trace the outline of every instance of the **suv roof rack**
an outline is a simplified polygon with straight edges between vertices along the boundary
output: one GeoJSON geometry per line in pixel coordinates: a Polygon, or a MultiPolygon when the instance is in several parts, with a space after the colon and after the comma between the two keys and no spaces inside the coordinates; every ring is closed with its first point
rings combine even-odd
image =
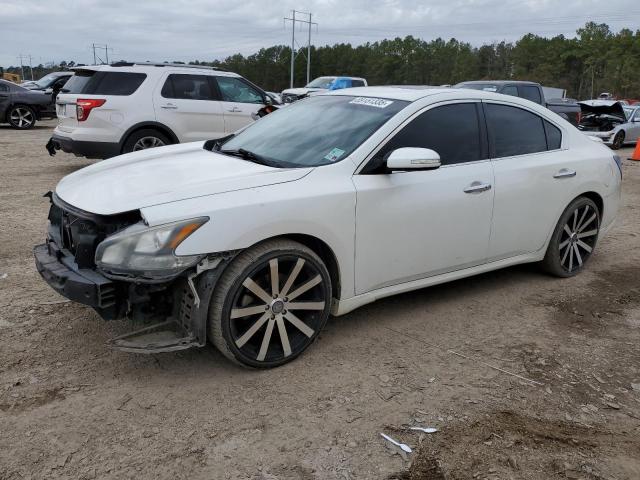
{"type": "Polygon", "coordinates": [[[143,62],[132,62],[120,61],[109,64],[113,67],[143,66],[168,67],[190,68],[199,69],[204,69],[222,71],[227,71],[221,68],[209,66],[177,63],[151,62],[147,61],[143,62]]]}

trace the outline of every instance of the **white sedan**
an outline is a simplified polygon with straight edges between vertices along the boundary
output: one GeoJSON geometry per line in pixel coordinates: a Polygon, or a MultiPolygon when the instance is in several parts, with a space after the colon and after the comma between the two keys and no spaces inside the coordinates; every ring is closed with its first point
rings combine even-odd
{"type": "Polygon", "coordinates": [[[373,87],[343,90],[308,98],[266,117],[234,135],[215,141],[177,145],[124,155],[84,168],[62,179],[51,196],[47,242],[34,248],[37,267],[47,282],[65,297],[93,307],[104,319],[130,317],[141,329],[113,340],[114,347],[127,351],[158,352],[214,344],[227,358],[249,367],[274,367],[296,358],[315,340],[330,315],[342,315],[377,299],[521,263],[538,262],[551,274],[570,278],[585,267],[602,235],[612,226],[621,201],[621,163],[604,145],[595,143],[553,112],[525,99],[473,90],[373,87]]]}

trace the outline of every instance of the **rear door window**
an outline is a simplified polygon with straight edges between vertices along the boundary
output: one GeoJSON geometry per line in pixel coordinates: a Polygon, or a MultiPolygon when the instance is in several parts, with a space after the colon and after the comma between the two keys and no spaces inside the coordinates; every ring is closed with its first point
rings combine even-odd
{"type": "Polygon", "coordinates": [[[517,107],[488,103],[485,108],[492,158],[500,158],[546,151],[548,149],[544,121],[541,117],[531,112],[517,107]]]}
{"type": "Polygon", "coordinates": [[[209,82],[209,77],[205,75],[177,74],[169,74],[161,91],[161,96],[165,98],[195,100],[207,100],[209,101],[218,99],[214,93],[209,82]]]}
{"type": "Polygon", "coordinates": [[[546,120],[543,120],[544,124],[545,131],[547,139],[547,146],[548,150],[555,150],[561,148],[562,139],[562,135],[560,129],[546,120]]]}
{"type": "Polygon", "coordinates": [[[63,93],[100,95],[128,96],[134,93],[146,79],[146,74],[142,73],[126,72],[114,72],[83,70],[79,70],[65,85],[63,93]]]}
{"type": "Polygon", "coordinates": [[[537,86],[520,85],[518,88],[521,97],[539,104],[542,104],[542,100],[540,90],[537,86]]]}

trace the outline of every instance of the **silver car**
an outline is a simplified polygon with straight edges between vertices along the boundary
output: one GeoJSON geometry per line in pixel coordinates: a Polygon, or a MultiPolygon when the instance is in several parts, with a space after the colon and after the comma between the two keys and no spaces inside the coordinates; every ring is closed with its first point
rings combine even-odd
{"type": "Polygon", "coordinates": [[[579,102],[582,112],[582,116],[578,128],[587,135],[599,138],[614,150],[622,147],[626,144],[635,144],[640,137],[640,105],[629,106],[615,101],[592,100],[579,102]]]}

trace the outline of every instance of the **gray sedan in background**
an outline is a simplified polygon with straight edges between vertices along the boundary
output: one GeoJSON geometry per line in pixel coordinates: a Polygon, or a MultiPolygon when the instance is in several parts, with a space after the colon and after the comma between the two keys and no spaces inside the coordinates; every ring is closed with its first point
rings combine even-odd
{"type": "Polygon", "coordinates": [[[13,128],[20,129],[28,129],[33,127],[37,120],[48,118],[56,118],[54,94],[36,90],[29,90],[11,82],[0,79],[0,123],[9,123],[13,128]]]}
{"type": "Polygon", "coordinates": [[[631,106],[625,105],[620,102],[607,100],[588,100],[579,103],[582,111],[582,116],[578,128],[587,135],[599,138],[607,145],[616,150],[627,144],[635,144],[640,137],[640,106],[636,105],[631,106]]]}

